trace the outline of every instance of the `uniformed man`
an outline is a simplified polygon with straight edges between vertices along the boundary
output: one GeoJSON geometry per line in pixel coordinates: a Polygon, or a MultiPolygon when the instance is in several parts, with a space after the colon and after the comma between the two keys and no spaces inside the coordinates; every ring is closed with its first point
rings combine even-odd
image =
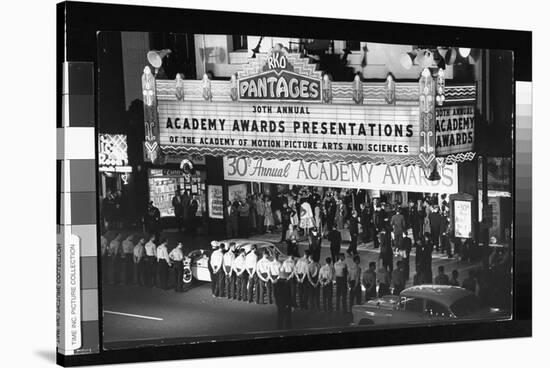
{"type": "Polygon", "coordinates": [[[306,282],[309,282],[305,279],[307,278],[308,266],[309,260],[308,262],[309,251],[305,250],[304,255],[296,262],[295,273],[297,285],[298,303],[301,309],[307,309],[307,286],[306,282]]]}
{"type": "MultiPolygon", "coordinates": [[[[286,272],[283,265],[279,263],[279,273],[276,281],[273,285],[273,290],[275,298],[275,302],[277,307],[277,329],[291,329],[292,327],[291,319],[292,307],[292,301],[290,288],[288,278],[290,274],[286,272]]],[[[278,255],[275,255],[275,259],[272,263],[273,266],[278,255]]]]}
{"type": "Polygon", "coordinates": [[[228,251],[224,254],[223,259],[223,269],[225,280],[225,289],[226,295],[228,299],[235,299],[235,275],[233,272],[233,263],[235,259],[235,252],[234,254],[235,247],[235,243],[230,243],[228,251]]]}
{"type": "Polygon", "coordinates": [[[145,257],[144,259],[145,263],[144,267],[145,271],[145,285],[149,287],[155,286],[156,274],[156,265],[157,261],[156,256],[156,247],[157,247],[155,243],[156,237],[155,235],[151,235],[149,241],[145,245],[145,257]]]}
{"type": "Polygon", "coordinates": [[[211,281],[216,284],[213,295],[215,297],[222,297],[224,293],[224,275],[222,270],[223,258],[225,247],[225,243],[220,243],[218,248],[211,253],[210,260],[210,265],[211,265],[214,277],[211,281]]]}
{"type": "Polygon", "coordinates": [[[295,267],[296,263],[292,254],[283,261],[281,268],[281,272],[285,274],[285,279],[287,280],[288,286],[290,290],[291,304],[292,308],[297,306],[296,301],[296,286],[295,267]]]}
{"type": "Polygon", "coordinates": [[[271,293],[271,284],[269,283],[270,261],[268,258],[269,254],[265,249],[262,257],[257,263],[256,268],[256,272],[259,280],[259,284],[257,296],[256,301],[259,304],[264,304],[264,295],[266,291],[269,296],[271,293]]]}
{"type": "Polygon", "coordinates": [[[349,304],[350,308],[355,304],[361,304],[361,275],[360,258],[357,254],[353,258],[353,264],[350,266],[348,274],[348,283],[350,291],[349,294],[349,304]]]}
{"type": "Polygon", "coordinates": [[[280,268],[282,267],[282,263],[279,261],[278,257],[278,253],[274,253],[272,261],[270,262],[269,271],[269,284],[271,285],[270,290],[271,288],[271,293],[269,296],[269,303],[273,305],[273,302],[274,288],[279,279],[280,268]]]}
{"type": "Polygon", "coordinates": [[[365,300],[368,301],[376,297],[376,262],[370,262],[367,270],[363,273],[362,282],[365,289],[365,300]]]}
{"type": "Polygon", "coordinates": [[[157,248],[157,264],[158,268],[159,284],[160,288],[166,290],[168,287],[168,277],[169,267],[171,267],[171,261],[169,257],[167,246],[167,242],[164,238],[160,244],[157,248]]]}
{"type": "Polygon", "coordinates": [[[133,235],[129,235],[122,243],[122,252],[121,256],[123,267],[124,282],[127,286],[133,283],[133,277],[134,267],[133,256],[134,250],[133,235]]]}
{"type": "Polygon", "coordinates": [[[246,300],[247,294],[246,296],[247,274],[245,265],[246,265],[245,249],[239,249],[239,255],[235,259],[233,263],[233,269],[232,271],[235,276],[236,282],[236,296],[239,301],[246,300]]]}
{"type": "Polygon", "coordinates": [[[175,274],[175,292],[183,292],[183,261],[184,257],[183,250],[183,244],[179,241],[177,245],[169,254],[169,258],[172,262],[174,268],[175,274]]]}
{"type": "Polygon", "coordinates": [[[252,246],[245,258],[245,262],[247,277],[248,281],[246,287],[248,303],[252,303],[254,293],[256,296],[256,302],[259,303],[259,299],[258,292],[259,289],[258,284],[258,278],[256,272],[257,256],[256,249],[256,245],[252,245],[252,246]]]}
{"type": "Polygon", "coordinates": [[[320,285],[322,289],[323,309],[326,312],[332,312],[333,308],[332,301],[333,292],[334,270],[332,265],[332,261],[331,257],[327,257],[325,261],[325,265],[320,268],[319,275],[320,285]]]}
{"type": "Polygon", "coordinates": [[[109,255],[111,262],[111,267],[112,277],[111,279],[113,284],[118,284],[120,279],[119,280],[121,269],[121,252],[122,254],[121,244],[122,234],[117,234],[114,239],[110,242],[109,247],[109,255]]]}
{"type": "Polygon", "coordinates": [[[340,253],[338,257],[338,261],[334,263],[334,268],[336,284],[336,309],[337,313],[340,310],[340,306],[342,306],[342,311],[345,312],[347,311],[347,266],[345,262],[345,257],[344,253],[340,253]]]}
{"type": "Polygon", "coordinates": [[[133,262],[135,266],[136,279],[139,286],[143,286],[146,284],[145,259],[145,238],[142,237],[138,242],[134,248],[133,253],[133,262]]]}
{"type": "Polygon", "coordinates": [[[321,267],[312,254],[309,256],[309,260],[307,276],[308,282],[309,307],[314,310],[320,310],[320,294],[319,275],[319,271],[321,267]]]}

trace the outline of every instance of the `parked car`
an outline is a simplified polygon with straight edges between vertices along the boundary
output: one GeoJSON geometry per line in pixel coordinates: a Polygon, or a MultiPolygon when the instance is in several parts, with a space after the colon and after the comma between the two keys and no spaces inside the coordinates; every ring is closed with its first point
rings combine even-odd
{"type": "Polygon", "coordinates": [[[228,245],[231,243],[235,243],[236,250],[245,249],[246,253],[250,252],[253,245],[256,245],[259,257],[261,257],[261,252],[267,250],[269,254],[269,258],[273,259],[274,254],[277,254],[281,263],[286,257],[286,255],[272,243],[264,241],[259,241],[248,239],[228,239],[230,240],[212,241],[212,250],[199,249],[191,251],[185,258],[183,262],[184,266],[184,283],[190,283],[194,280],[207,282],[211,282],[211,279],[209,267],[209,261],[210,255],[213,250],[218,248],[220,243],[228,245]]]}
{"type": "Polygon", "coordinates": [[[503,319],[508,316],[505,312],[496,308],[483,307],[475,294],[461,287],[441,285],[418,285],[403,290],[399,296],[390,295],[373,299],[361,305],[352,306],[353,325],[417,324],[431,324],[455,322],[484,319],[503,319]]]}

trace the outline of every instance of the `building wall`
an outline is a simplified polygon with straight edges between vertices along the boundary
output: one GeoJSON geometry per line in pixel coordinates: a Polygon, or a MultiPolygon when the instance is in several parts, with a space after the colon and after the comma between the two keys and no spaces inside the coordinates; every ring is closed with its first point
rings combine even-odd
{"type": "Polygon", "coordinates": [[[147,65],[146,53],[150,50],[149,37],[149,33],[145,32],[121,32],[122,52],[122,63],[125,75],[124,82],[124,88],[126,108],[128,109],[133,101],[137,99],[142,100],[141,77],[144,66],[147,65]]]}

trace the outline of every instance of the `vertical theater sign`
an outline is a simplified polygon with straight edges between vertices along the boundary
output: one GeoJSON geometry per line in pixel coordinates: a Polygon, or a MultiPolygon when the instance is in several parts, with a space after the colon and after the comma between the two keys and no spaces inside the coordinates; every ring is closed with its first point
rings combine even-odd
{"type": "Polygon", "coordinates": [[[388,170],[406,183],[415,182],[419,188],[428,182],[437,181],[441,186],[427,191],[456,192],[456,163],[473,159],[475,85],[446,86],[441,71],[425,69],[417,82],[396,82],[390,74],[385,82],[364,82],[359,79],[347,82],[332,81],[305,58],[287,52],[284,48],[276,47],[268,54],[259,54],[227,81],[209,80],[206,74],[202,80],[155,80],[149,69],[142,75],[143,93],[147,97],[146,112],[144,149],[149,160],[155,162],[160,156],[185,157],[189,155],[225,156],[225,179],[238,180],[239,171],[243,181],[251,176],[241,168],[230,175],[227,169],[228,160],[246,157],[249,167],[257,167],[259,160],[274,170],[288,170],[284,183],[303,184],[323,181],[325,186],[368,187],[367,180],[357,183],[370,172],[383,179],[386,167],[411,167],[403,170],[388,170]],[[307,167],[312,171],[307,173],[300,168],[307,167]]]}

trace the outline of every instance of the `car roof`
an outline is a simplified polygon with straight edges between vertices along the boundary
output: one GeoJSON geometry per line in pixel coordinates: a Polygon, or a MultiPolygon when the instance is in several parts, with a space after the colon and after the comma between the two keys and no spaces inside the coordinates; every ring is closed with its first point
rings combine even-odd
{"type": "Polygon", "coordinates": [[[273,248],[278,253],[279,257],[286,257],[282,251],[273,243],[261,240],[247,239],[230,239],[224,240],[219,241],[220,244],[223,243],[227,246],[231,243],[235,243],[237,249],[244,248],[247,250],[253,245],[256,245],[257,249],[260,250],[263,248],[273,248]]]}
{"type": "Polygon", "coordinates": [[[410,287],[404,290],[400,294],[400,296],[415,298],[422,298],[431,300],[447,306],[451,305],[458,300],[466,296],[473,295],[473,293],[463,288],[457,286],[441,285],[433,285],[419,285],[410,287]]]}

